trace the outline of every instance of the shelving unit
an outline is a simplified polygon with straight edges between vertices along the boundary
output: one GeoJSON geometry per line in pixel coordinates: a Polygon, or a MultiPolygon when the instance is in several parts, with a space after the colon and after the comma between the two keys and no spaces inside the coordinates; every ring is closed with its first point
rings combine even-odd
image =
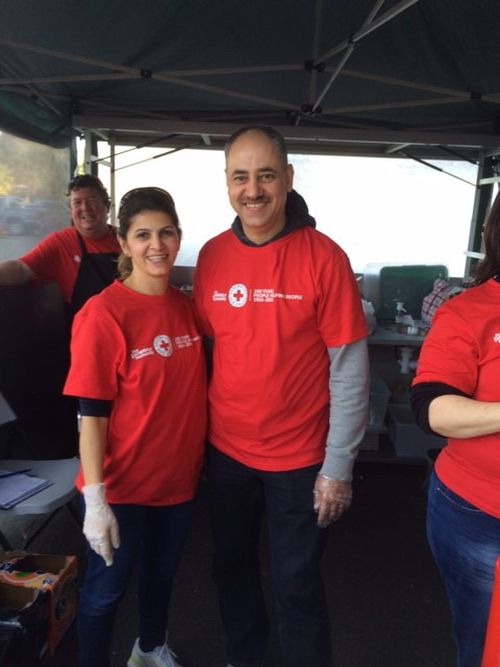
{"type": "Polygon", "coordinates": [[[398,358],[398,349],[403,348],[413,351],[414,362],[418,357],[418,352],[424,340],[424,336],[403,334],[385,327],[381,323],[368,338],[372,378],[376,378],[375,391],[373,380],[370,398],[372,407],[371,412],[378,410],[377,420],[372,419],[360,448],[360,456],[362,460],[399,463],[428,463],[427,450],[438,448],[444,444],[445,440],[425,434],[414,422],[408,402],[408,395],[412,374],[402,373],[398,358]],[[381,400],[382,386],[386,386],[385,400],[381,400]]]}

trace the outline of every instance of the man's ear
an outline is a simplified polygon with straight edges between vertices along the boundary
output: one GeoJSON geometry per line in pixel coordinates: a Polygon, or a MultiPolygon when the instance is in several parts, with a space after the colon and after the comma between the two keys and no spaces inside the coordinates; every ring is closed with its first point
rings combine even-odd
{"type": "Polygon", "coordinates": [[[288,164],[286,168],[287,182],[287,188],[288,192],[291,192],[293,188],[294,171],[293,166],[292,164],[288,164]]]}

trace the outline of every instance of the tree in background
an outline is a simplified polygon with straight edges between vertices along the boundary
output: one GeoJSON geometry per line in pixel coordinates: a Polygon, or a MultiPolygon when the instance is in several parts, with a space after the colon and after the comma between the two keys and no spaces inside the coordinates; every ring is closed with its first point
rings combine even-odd
{"type": "Polygon", "coordinates": [[[22,139],[4,132],[0,135],[0,195],[14,195],[22,197],[28,201],[39,198],[63,199],[70,174],[69,149],[58,149],[22,139]]]}
{"type": "Polygon", "coordinates": [[[4,196],[8,195],[11,191],[13,184],[13,180],[9,169],[7,165],[0,163],[0,196],[4,196]]]}

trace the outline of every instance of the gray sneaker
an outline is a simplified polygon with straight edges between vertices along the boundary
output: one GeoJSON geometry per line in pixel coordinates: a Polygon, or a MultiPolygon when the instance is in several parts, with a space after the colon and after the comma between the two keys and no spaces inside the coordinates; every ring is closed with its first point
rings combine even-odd
{"type": "Polygon", "coordinates": [[[175,659],[176,657],[166,644],[155,647],[151,652],[145,652],[140,649],[139,642],[139,638],[137,638],[135,642],[131,655],[127,663],[127,667],[182,667],[175,659]]]}

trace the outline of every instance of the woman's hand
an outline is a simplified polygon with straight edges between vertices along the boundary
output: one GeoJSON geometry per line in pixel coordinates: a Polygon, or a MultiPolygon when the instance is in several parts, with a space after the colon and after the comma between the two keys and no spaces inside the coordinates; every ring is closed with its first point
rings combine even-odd
{"type": "Polygon", "coordinates": [[[93,550],[104,559],[107,566],[113,565],[113,549],[120,547],[119,531],[117,522],[113,512],[105,499],[105,484],[91,484],[83,487],[83,492],[85,503],[85,513],[83,527],[84,534],[93,550]]]}

